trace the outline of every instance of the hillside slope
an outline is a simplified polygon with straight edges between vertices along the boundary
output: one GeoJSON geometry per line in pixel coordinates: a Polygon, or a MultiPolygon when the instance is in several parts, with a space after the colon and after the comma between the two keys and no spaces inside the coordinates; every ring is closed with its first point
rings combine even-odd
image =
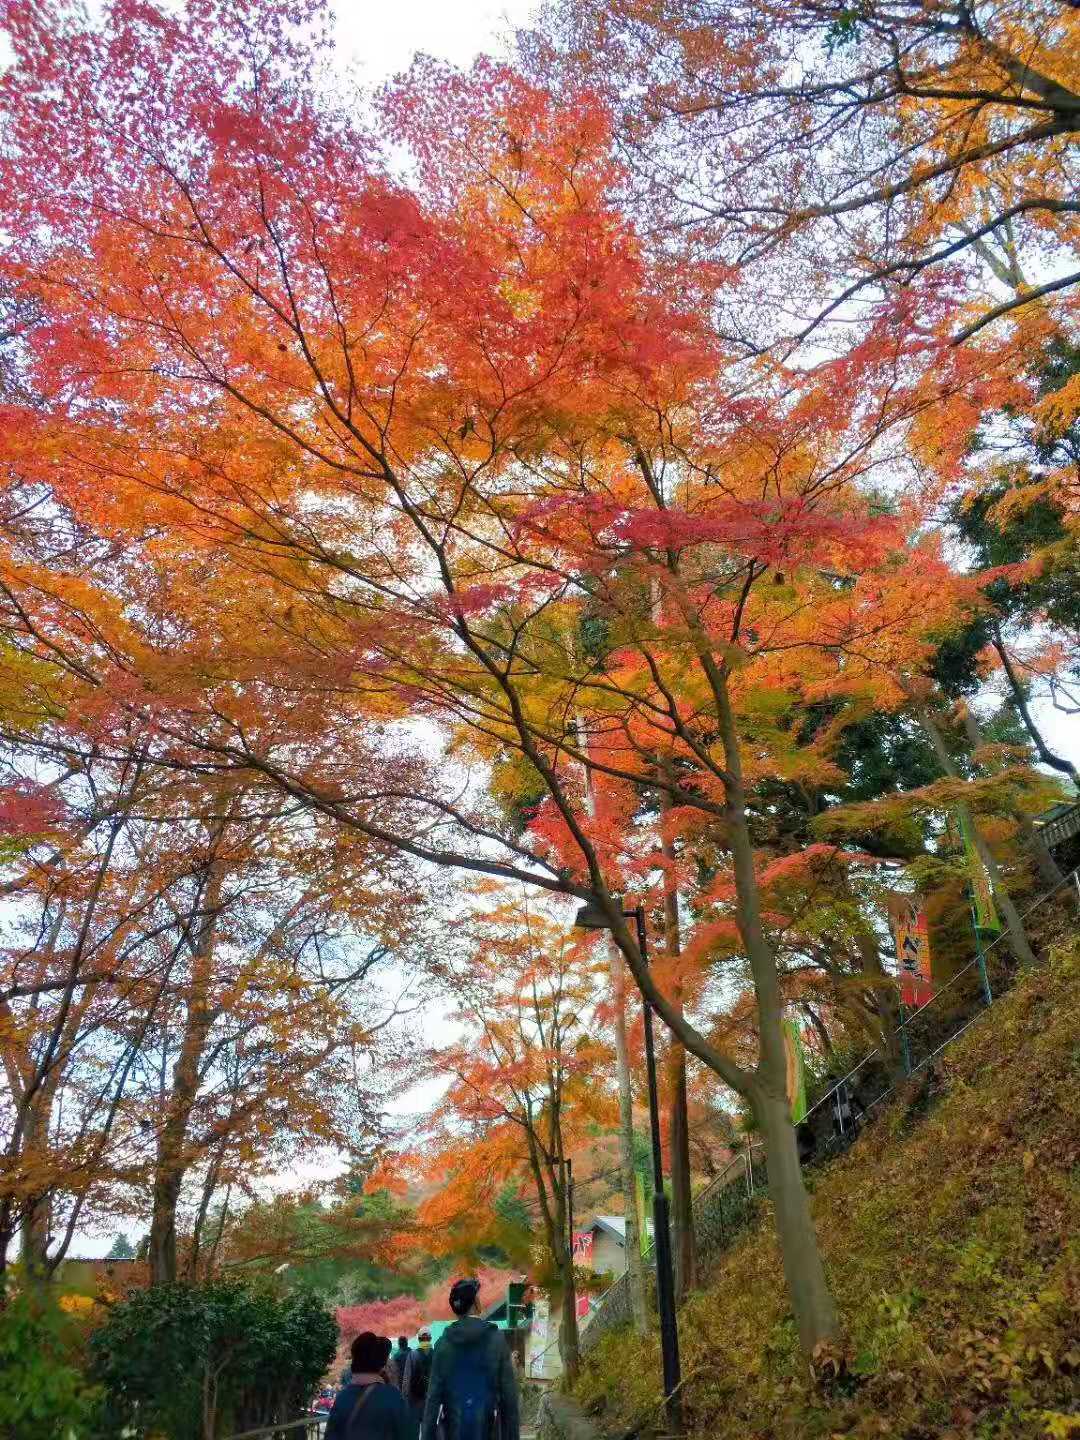
{"type": "MultiPolygon", "coordinates": [[[[690,1298],[680,1314],[687,1432],[726,1440],[801,1440],[839,1436],[954,1440],[1080,1435],[1080,944],[1020,983],[941,1057],[936,1070],[944,1092],[927,1113],[911,1114],[898,1105],[879,1117],[852,1151],[817,1177],[812,1200],[830,1277],[846,1326],[850,1373],[826,1395],[813,1386],[797,1348],[769,1218],[724,1254],[703,1290],[690,1298]]],[[[601,1340],[574,1392],[608,1435],[654,1427],[658,1417],[660,1358],[655,1334],[644,1342],[623,1331],[601,1340]]]]}

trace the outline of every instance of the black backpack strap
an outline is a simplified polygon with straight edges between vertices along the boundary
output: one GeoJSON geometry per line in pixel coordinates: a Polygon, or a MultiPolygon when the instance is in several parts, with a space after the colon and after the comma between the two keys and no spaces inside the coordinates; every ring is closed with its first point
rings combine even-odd
{"type": "Polygon", "coordinates": [[[372,1384],[364,1388],[359,1398],[350,1415],[346,1425],[346,1437],[350,1437],[352,1433],[352,1428],[358,1414],[374,1389],[376,1385],[372,1384]]]}

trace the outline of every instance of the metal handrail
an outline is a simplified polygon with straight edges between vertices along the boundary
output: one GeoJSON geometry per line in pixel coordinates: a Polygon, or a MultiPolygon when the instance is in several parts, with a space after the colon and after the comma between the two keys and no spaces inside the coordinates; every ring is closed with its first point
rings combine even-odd
{"type": "MultiPolygon", "coordinates": [[[[735,1154],[718,1174],[694,1198],[692,1208],[695,1218],[716,1192],[727,1189],[732,1182],[728,1177],[734,1168],[741,1166],[750,1194],[752,1170],[747,1160],[748,1153],[754,1148],[754,1142],[749,1141],[746,1149],[735,1154]]],[[[628,1268],[604,1291],[595,1310],[591,1313],[586,1331],[590,1329],[619,1291],[629,1287],[630,1280],[628,1268]]],[[[655,1266],[655,1240],[642,1251],[642,1260],[655,1266]]],[[[552,1347],[549,1346],[530,1362],[530,1370],[535,1360],[539,1360],[552,1347]]],[[[759,1141],[756,1148],[763,1148],[759,1141]]]]}
{"type": "Polygon", "coordinates": [[[1051,845],[1065,841],[1080,831],[1080,802],[1077,802],[1052,819],[1039,824],[1039,828],[1046,844],[1051,845]]]}
{"type": "Polygon", "coordinates": [[[309,1440],[312,1429],[317,1436],[327,1422],[328,1416],[303,1416],[290,1421],[286,1421],[240,1432],[227,1438],[227,1440],[263,1440],[292,1432],[302,1427],[309,1440]]]}
{"type": "MultiPolygon", "coordinates": [[[[728,1187],[723,1183],[729,1170],[738,1165],[742,1165],[744,1176],[748,1176],[747,1153],[754,1147],[751,1141],[745,1149],[734,1155],[718,1176],[713,1177],[692,1201],[692,1211],[696,1211],[716,1190],[728,1187]]],[[[655,1238],[642,1252],[642,1260],[652,1260],[655,1264],[655,1238]]],[[[603,1293],[605,1299],[619,1281],[617,1281],[603,1293]]],[[[759,1141],[756,1148],[764,1148],[759,1141]]],[[[747,1178],[748,1189],[752,1182],[747,1178]]],[[[619,1280],[624,1278],[620,1275],[619,1280]]]]}
{"type": "Polygon", "coordinates": [[[558,1337],[530,1359],[528,1367],[530,1373],[527,1378],[530,1380],[536,1380],[539,1378],[533,1373],[534,1367],[545,1356],[559,1345],[558,1337]]]}
{"type": "MultiPolygon", "coordinates": [[[[693,1205],[695,1209],[717,1190],[726,1188],[725,1179],[730,1169],[741,1163],[745,1176],[747,1172],[747,1152],[753,1149],[754,1142],[748,1141],[746,1149],[738,1151],[719,1174],[713,1177],[694,1199],[693,1205]]],[[[761,1142],[757,1142],[757,1148],[763,1148],[761,1142]]]]}
{"type": "MultiPolygon", "coordinates": [[[[1077,866],[1060,880],[1048,891],[1034,901],[1018,918],[1022,921],[1036,909],[1060,890],[1071,882],[1075,884],[1080,896],[1080,866],[1077,866]]],[[[984,954],[1004,939],[1008,938],[1008,931],[1003,931],[995,940],[985,947],[984,954]]]]}
{"type": "MultiPolygon", "coordinates": [[[[969,962],[927,1000],[896,1026],[897,1032],[904,1030],[940,999],[964,974],[981,963],[993,947],[1008,938],[1008,931],[1004,932],[983,948],[982,953],[969,962]]],[[[808,1110],[803,1120],[807,1120],[870,1060],[881,1053],[881,1045],[870,1050],[855,1066],[842,1077],[808,1110]]],[[[1021,922],[1070,882],[1075,882],[1080,889],[1080,867],[1076,867],[1046,892],[1035,900],[1019,917],[1021,922]]],[[[873,1104],[879,1101],[893,1091],[891,1085],[873,1104]]],[[[956,1034],[968,1029],[969,1021],[956,1034]]],[[[927,1062],[923,1060],[913,1069],[918,1069],[927,1062]]],[[[947,1041],[933,1053],[938,1053],[947,1041]]]]}

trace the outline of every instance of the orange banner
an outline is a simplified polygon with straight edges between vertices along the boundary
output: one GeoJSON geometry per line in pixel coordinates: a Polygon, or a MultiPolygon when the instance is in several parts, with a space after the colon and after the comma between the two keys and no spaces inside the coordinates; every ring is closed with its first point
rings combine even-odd
{"type": "Polygon", "coordinates": [[[916,1008],[926,1003],[933,995],[932,966],[926,911],[918,897],[894,893],[889,900],[889,909],[896,946],[901,997],[904,1004],[916,1008]]]}

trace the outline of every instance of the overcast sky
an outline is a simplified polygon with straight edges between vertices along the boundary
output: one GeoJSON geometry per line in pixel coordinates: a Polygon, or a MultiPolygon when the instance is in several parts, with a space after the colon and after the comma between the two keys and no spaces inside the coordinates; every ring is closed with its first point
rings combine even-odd
{"type": "Polygon", "coordinates": [[[417,50],[447,59],[460,66],[468,66],[478,53],[500,51],[502,38],[517,25],[525,23],[534,8],[535,0],[379,0],[337,0],[339,42],[344,64],[355,63],[360,67],[360,78],[373,84],[404,70],[417,50]]]}

